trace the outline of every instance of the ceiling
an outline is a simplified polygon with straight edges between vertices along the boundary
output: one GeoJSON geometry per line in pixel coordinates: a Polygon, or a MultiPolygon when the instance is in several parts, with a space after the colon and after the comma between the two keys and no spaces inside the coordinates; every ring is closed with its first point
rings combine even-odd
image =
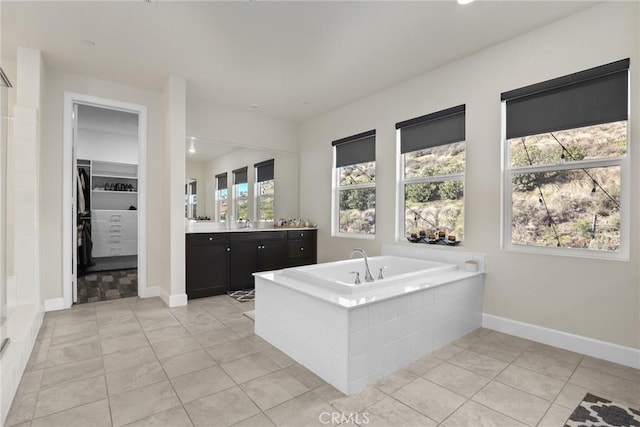
{"type": "Polygon", "coordinates": [[[390,1],[386,2],[294,1],[283,2],[261,1],[196,2],[186,1],[100,1],[40,2],[2,0],[2,52],[10,59],[15,58],[16,47],[20,45],[41,49],[48,67],[152,90],[162,90],[170,73],[187,79],[187,97],[248,110],[256,103],[260,113],[294,122],[301,122],[430,70],[597,4],[587,1],[477,1],[464,7],[453,1],[390,1]],[[91,48],[85,40],[96,43],[91,48]]]}

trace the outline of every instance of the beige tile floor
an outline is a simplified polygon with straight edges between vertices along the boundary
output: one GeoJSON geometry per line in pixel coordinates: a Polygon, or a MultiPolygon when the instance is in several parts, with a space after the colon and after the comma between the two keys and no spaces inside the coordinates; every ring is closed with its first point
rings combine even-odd
{"type": "Polygon", "coordinates": [[[481,328],[358,394],[347,397],[255,335],[252,321],[241,313],[252,308],[252,303],[239,303],[225,295],[191,301],[187,307],[169,309],[158,299],[143,300],[135,298],[81,305],[65,311],[48,313],[5,425],[42,426],[289,426],[356,424],[371,426],[561,426],[587,391],[635,407],[640,407],[640,371],[481,328]]]}

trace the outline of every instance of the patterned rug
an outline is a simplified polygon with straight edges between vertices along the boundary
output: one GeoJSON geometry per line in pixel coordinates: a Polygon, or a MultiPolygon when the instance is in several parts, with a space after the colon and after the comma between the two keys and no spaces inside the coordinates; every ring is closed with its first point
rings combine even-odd
{"type": "Polygon", "coordinates": [[[253,289],[249,289],[245,290],[229,291],[228,294],[229,296],[241,302],[245,302],[254,300],[255,296],[255,290],[253,289]]]}
{"type": "Polygon", "coordinates": [[[589,427],[593,426],[606,427],[640,427],[640,410],[630,408],[618,404],[606,399],[587,393],[581,403],[573,412],[565,424],[565,427],[589,427]]]}
{"type": "Polygon", "coordinates": [[[95,272],[78,277],[77,282],[77,293],[78,299],[77,303],[88,303],[137,296],[138,292],[137,269],[127,269],[123,270],[118,270],[95,272]]]}

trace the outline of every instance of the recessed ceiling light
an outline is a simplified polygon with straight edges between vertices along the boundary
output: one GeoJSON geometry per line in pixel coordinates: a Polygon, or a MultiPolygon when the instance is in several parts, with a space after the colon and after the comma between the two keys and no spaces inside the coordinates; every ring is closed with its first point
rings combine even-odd
{"type": "Polygon", "coordinates": [[[257,104],[252,104],[249,106],[253,109],[258,109],[260,106],[257,104]]]}
{"type": "Polygon", "coordinates": [[[457,0],[457,3],[461,5],[466,5],[471,3],[475,0],[457,0]]]}
{"type": "Polygon", "coordinates": [[[190,146],[188,151],[190,152],[188,153],[194,154],[196,151],[194,145],[194,141],[192,138],[190,146]]]}
{"type": "Polygon", "coordinates": [[[81,43],[86,47],[91,47],[89,48],[95,47],[96,43],[95,42],[91,40],[88,40],[84,39],[86,40],[81,40],[81,43]]]}

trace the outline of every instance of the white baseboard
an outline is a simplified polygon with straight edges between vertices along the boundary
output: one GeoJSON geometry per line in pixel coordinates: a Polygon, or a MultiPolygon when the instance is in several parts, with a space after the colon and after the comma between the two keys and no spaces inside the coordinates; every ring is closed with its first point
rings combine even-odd
{"type": "Polygon", "coordinates": [[[169,307],[175,307],[184,306],[188,304],[188,298],[186,293],[182,294],[172,295],[170,298],[170,302],[169,307]]]}
{"type": "Polygon", "coordinates": [[[569,333],[505,318],[483,313],[483,327],[549,345],[584,354],[634,368],[640,369],[640,350],[569,333]]]}
{"type": "Polygon", "coordinates": [[[60,310],[64,309],[65,308],[64,303],[64,298],[60,297],[61,298],[56,298],[48,299],[44,300],[44,308],[45,312],[60,310]]]}
{"type": "Polygon", "coordinates": [[[184,306],[188,303],[187,295],[183,294],[169,295],[163,288],[159,288],[159,294],[160,298],[164,301],[167,306],[171,308],[173,307],[184,306]]]}
{"type": "Polygon", "coordinates": [[[145,290],[143,295],[139,296],[142,298],[147,298],[156,297],[160,295],[160,287],[158,286],[147,286],[145,290]]]}

